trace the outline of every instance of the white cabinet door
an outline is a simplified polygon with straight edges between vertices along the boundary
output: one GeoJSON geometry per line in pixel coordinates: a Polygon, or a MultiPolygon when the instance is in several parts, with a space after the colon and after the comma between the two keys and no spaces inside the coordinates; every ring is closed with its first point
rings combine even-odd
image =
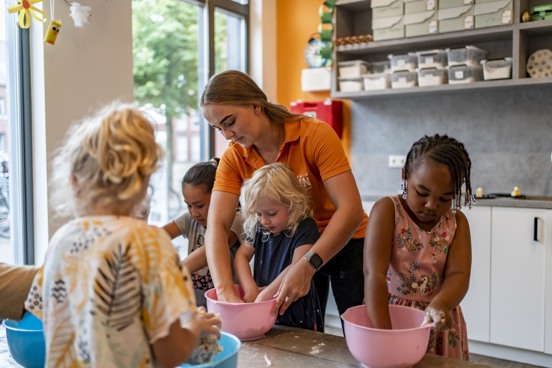
{"type": "Polygon", "coordinates": [[[545,244],[551,240],[544,237],[548,233],[544,228],[547,211],[538,209],[506,208],[492,207],[491,259],[491,286],[490,341],[497,344],[544,352],[545,301],[545,244]]]}
{"type": "Polygon", "coordinates": [[[363,201],[362,202],[364,211],[369,215],[372,208],[376,201],[369,200],[365,200],[363,201]]]}
{"type": "Polygon", "coordinates": [[[462,211],[466,216],[469,222],[471,237],[472,259],[472,264],[469,290],[460,305],[466,320],[468,337],[469,339],[483,342],[489,342],[490,330],[490,286],[491,242],[491,207],[474,207],[471,209],[463,209],[462,211]]]}

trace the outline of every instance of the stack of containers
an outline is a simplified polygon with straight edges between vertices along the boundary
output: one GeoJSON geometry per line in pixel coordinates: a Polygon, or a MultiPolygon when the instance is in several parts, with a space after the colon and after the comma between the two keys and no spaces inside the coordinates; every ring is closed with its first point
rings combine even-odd
{"type": "Polygon", "coordinates": [[[439,0],[438,21],[438,32],[441,33],[469,30],[474,28],[474,0],[439,0]]]}
{"type": "Polygon", "coordinates": [[[513,20],[513,0],[475,0],[474,10],[475,22],[475,29],[498,26],[511,24],[513,20]]]}
{"type": "Polygon", "coordinates": [[[404,37],[404,4],[403,0],[371,0],[373,41],[378,41],[402,38],[404,37]]]}
{"type": "Polygon", "coordinates": [[[438,12],[437,10],[438,0],[404,0],[404,18],[405,36],[408,37],[423,36],[438,33],[438,12]]]}
{"type": "Polygon", "coordinates": [[[354,60],[350,61],[344,61],[338,63],[338,70],[339,76],[338,80],[339,84],[339,90],[343,92],[352,92],[359,91],[363,90],[363,75],[370,71],[370,64],[362,60],[354,60]]]}
{"type": "Polygon", "coordinates": [[[448,69],[448,74],[449,84],[456,84],[471,83],[483,80],[483,71],[480,63],[484,58],[487,53],[486,51],[474,46],[466,46],[464,47],[447,49],[448,69]]]}
{"type": "Polygon", "coordinates": [[[390,69],[390,65],[389,61],[382,61],[380,62],[374,62],[370,63],[372,72],[363,75],[364,85],[364,90],[370,91],[371,90],[378,90],[387,89],[391,87],[390,69]]]}
{"type": "Polygon", "coordinates": [[[417,74],[417,57],[416,53],[409,53],[407,54],[389,55],[391,70],[391,84],[393,89],[414,87],[418,85],[417,74]]]}
{"type": "Polygon", "coordinates": [[[435,49],[437,50],[432,50],[417,52],[418,70],[418,84],[420,87],[441,85],[446,84],[448,80],[447,63],[447,50],[435,49]]]}

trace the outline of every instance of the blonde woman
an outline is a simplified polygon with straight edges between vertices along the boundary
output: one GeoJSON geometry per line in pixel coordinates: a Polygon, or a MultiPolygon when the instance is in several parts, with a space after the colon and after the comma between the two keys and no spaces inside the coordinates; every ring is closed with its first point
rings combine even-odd
{"type": "MultiPolygon", "coordinates": [[[[244,301],[251,302],[267,300],[273,298],[290,267],[302,259],[319,237],[319,232],[315,221],[312,217],[309,195],[301,185],[293,172],[284,163],[275,163],[263,167],[256,171],[252,177],[246,181],[243,188],[244,204],[244,225],[247,241],[239,248],[235,258],[234,265],[238,279],[245,292],[244,301]],[[249,264],[255,254],[253,275],[249,264]]],[[[323,332],[323,319],[314,283],[312,281],[308,293],[291,304],[283,315],[278,316],[276,324],[302,328],[323,332]]]]}

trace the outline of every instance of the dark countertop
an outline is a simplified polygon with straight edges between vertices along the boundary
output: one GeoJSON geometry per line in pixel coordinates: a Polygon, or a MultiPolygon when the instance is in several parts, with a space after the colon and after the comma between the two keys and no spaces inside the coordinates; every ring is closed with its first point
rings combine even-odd
{"type": "MultiPolygon", "coordinates": [[[[504,207],[527,208],[552,209],[552,197],[540,196],[533,196],[529,195],[526,199],[522,199],[503,197],[499,197],[492,199],[480,199],[476,198],[475,206],[487,206],[504,207]]],[[[375,195],[369,194],[367,195],[361,195],[361,199],[364,201],[375,201],[387,194],[381,195],[375,195]]]]}
{"type": "MultiPolygon", "coordinates": [[[[361,367],[360,363],[355,360],[349,351],[345,339],[341,336],[282,326],[274,326],[263,339],[243,343],[238,354],[238,368],[278,367],[304,367],[312,368],[333,367],[340,368],[361,367]]],[[[422,360],[413,368],[488,368],[490,365],[469,362],[461,360],[426,354],[422,360]]]]}

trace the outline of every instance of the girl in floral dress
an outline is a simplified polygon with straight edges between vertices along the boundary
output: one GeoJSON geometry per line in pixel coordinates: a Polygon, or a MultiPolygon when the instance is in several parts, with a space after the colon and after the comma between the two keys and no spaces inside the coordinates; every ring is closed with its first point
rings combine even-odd
{"type": "Polygon", "coordinates": [[[392,328],[387,304],[403,305],[425,310],[426,315],[423,323],[434,322],[436,327],[431,331],[428,353],[468,360],[469,356],[466,324],[459,304],[468,290],[471,266],[471,248],[469,224],[464,214],[460,211],[461,203],[471,207],[473,200],[470,178],[471,160],[462,143],[445,135],[425,136],[413,144],[407,156],[402,173],[402,195],[385,197],[378,200],[372,209],[365,238],[364,260],[365,288],[365,305],[372,327],[386,329],[392,328]]]}

